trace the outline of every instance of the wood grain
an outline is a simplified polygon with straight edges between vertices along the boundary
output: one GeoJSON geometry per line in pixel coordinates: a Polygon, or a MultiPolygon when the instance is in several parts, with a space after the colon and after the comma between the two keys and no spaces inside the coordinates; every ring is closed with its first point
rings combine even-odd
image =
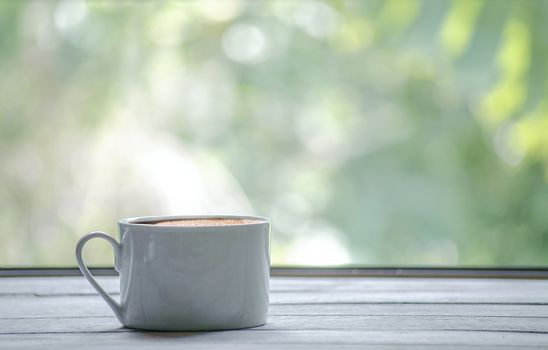
{"type": "MultiPolygon", "coordinates": [[[[548,346],[548,280],[376,278],[273,278],[271,284],[271,303],[268,323],[264,326],[248,330],[217,332],[144,332],[122,328],[106,305],[82,277],[37,277],[15,278],[0,278],[0,349],[47,349],[112,347],[146,349],[180,348],[201,349],[212,347],[224,349],[270,349],[282,347],[293,349],[362,348],[394,349],[423,347],[450,349],[473,347],[489,349],[500,348],[544,348],[548,346]]],[[[118,295],[118,277],[99,277],[100,282],[111,293],[118,295]]]]}
{"type": "Polygon", "coordinates": [[[284,348],[288,345],[302,344],[313,350],[319,345],[331,345],[332,349],[344,345],[398,345],[402,347],[417,348],[427,345],[437,347],[441,345],[456,346],[489,346],[521,348],[526,347],[545,347],[548,342],[548,335],[535,333],[501,332],[471,331],[401,330],[396,329],[388,331],[368,330],[364,331],[346,330],[324,330],[318,331],[302,330],[265,331],[247,330],[200,333],[130,332],[130,331],[99,333],[95,332],[83,333],[57,333],[14,335],[12,334],[0,336],[0,347],[13,349],[22,348],[36,349],[85,348],[112,347],[116,346],[126,349],[130,349],[154,346],[158,349],[178,347],[187,349],[190,345],[204,345],[216,348],[222,348],[227,345],[253,345],[258,349],[266,345],[272,347],[284,348]]]}
{"type": "MultiPolygon", "coordinates": [[[[307,316],[324,315],[340,316],[349,315],[378,315],[427,316],[431,315],[440,316],[471,316],[534,317],[548,317],[548,305],[498,304],[456,304],[392,303],[374,304],[376,303],[358,304],[294,304],[271,304],[269,308],[269,315],[307,316]]],[[[109,317],[113,316],[111,311],[98,295],[84,296],[56,297],[38,297],[18,296],[6,298],[0,297],[0,319],[23,318],[45,318],[68,317],[78,318],[93,317],[109,317]]]]}
{"type": "MultiPolygon", "coordinates": [[[[256,328],[255,331],[330,330],[336,330],[343,331],[347,330],[360,331],[364,330],[391,331],[397,325],[397,330],[419,330],[455,331],[518,332],[545,333],[548,337],[548,317],[519,317],[451,316],[382,316],[378,315],[368,316],[355,315],[351,316],[279,316],[271,315],[266,325],[256,328]]],[[[0,334],[67,333],[98,332],[117,332],[130,331],[121,327],[114,317],[65,318],[2,319],[0,319],[0,334]]]]}

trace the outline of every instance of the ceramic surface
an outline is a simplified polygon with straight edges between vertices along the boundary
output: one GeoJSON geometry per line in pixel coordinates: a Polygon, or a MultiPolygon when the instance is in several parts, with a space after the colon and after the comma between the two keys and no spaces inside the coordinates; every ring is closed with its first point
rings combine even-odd
{"type": "Polygon", "coordinates": [[[264,324],[267,319],[269,299],[269,237],[270,221],[265,218],[245,216],[173,216],[132,218],[119,221],[119,242],[103,232],[92,232],[81,238],[76,247],[76,256],[79,267],[86,278],[112,309],[120,322],[126,327],[155,330],[212,330],[246,328],[264,324]],[[85,243],[92,238],[103,238],[110,242],[115,252],[115,268],[120,274],[120,303],[104,291],[89,272],[82,260],[82,249],[85,243]],[[195,218],[216,218],[220,217],[256,219],[257,222],[239,225],[211,226],[172,226],[138,225],[144,221],[195,218]]]}

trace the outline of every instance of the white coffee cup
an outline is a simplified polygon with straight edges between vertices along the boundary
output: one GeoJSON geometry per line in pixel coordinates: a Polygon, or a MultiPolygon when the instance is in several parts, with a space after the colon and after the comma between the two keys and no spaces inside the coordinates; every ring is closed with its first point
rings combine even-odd
{"type": "Polygon", "coordinates": [[[118,224],[120,242],[102,232],[91,232],[80,239],[76,247],[76,256],[79,267],[85,277],[108,304],[124,327],[153,330],[211,330],[234,329],[258,326],[266,323],[269,303],[269,278],[270,258],[269,237],[270,221],[266,218],[247,216],[218,216],[170,216],[133,218],[120,220],[118,224]],[[111,244],[115,253],[114,267],[120,274],[120,303],[108,295],[91,274],[82,259],[82,249],[86,242],[93,238],[103,238],[111,244]],[[245,223],[235,224],[188,226],[171,226],[144,224],[157,221],[215,219],[245,219],[245,223]]]}

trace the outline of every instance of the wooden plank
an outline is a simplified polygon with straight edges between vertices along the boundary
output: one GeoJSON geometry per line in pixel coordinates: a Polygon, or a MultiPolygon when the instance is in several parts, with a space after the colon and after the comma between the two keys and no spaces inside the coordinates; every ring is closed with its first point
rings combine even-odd
{"type": "MultiPolygon", "coordinates": [[[[23,295],[43,296],[54,295],[91,295],[96,293],[89,283],[82,277],[70,276],[72,277],[51,277],[47,278],[39,277],[28,277],[20,278],[14,277],[4,278],[0,278],[0,297],[4,296],[23,295]]],[[[106,291],[115,294],[119,294],[119,277],[98,277],[97,279],[106,291]]]]}
{"type": "MultiPolygon", "coordinates": [[[[255,350],[259,349],[270,350],[282,348],[292,350],[320,350],[327,349],[356,350],[390,350],[413,349],[420,348],[450,350],[475,349],[488,350],[515,349],[516,345],[499,345],[495,346],[485,345],[471,345],[419,344],[348,344],[283,344],[283,346],[276,344],[243,344],[219,343],[212,345],[206,343],[202,344],[198,343],[183,343],[180,341],[168,341],[162,340],[155,344],[138,342],[138,341],[110,343],[105,344],[108,348],[127,349],[138,349],[142,350],[147,349],[153,350],[166,349],[203,350],[217,349],[228,350],[255,350]]],[[[36,341],[29,339],[22,342],[12,343],[10,349],[28,349],[32,350],[41,349],[75,349],[74,343],[68,342],[62,340],[56,341],[52,344],[49,340],[44,340],[37,348],[36,341]]],[[[80,344],[76,349],[96,349],[95,346],[88,344],[80,344]]],[[[543,349],[542,346],[529,345],[518,347],[521,349],[543,349]]]]}
{"type": "MultiPolygon", "coordinates": [[[[350,292],[403,292],[412,293],[428,291],[435,292],[448,292],[477,293],[509,291],[510,292],[541,293],[548,289],[548,280],[472,279],[430,279],[408,278],[299,278],[275,277],[271,279],[271,293],[295,292],[328,293],[337,292],[341,293],[350,292]]],[[[14,278],[0,278],[0,295],[28,294],[33,295],[51,295],[94,294],[95,292],[83,277],[71,276],[73,277],[56,277],[42,278],[36,277],[14,278]]],[[[97,277],[107,291],[114,293],[119,292],[119,286],[118,277],[97,277]]]]}
{"type": "MultiPolygon", "coordinates": [[[[270,304],[292,304],[296,305],[309,304],[352,304],[356,305],[361,304],[445,304],[462,304],[466,305],[483,304],[501,305],[505,304],[524,305],[537,305],[541,306],[548,305],[548,293],[534,292],[524,293],[505,291],[498,294],[494,294],[488,293],[484,294],[479,292],[473,293],[455,292],[433,292],[427,291],[412,293],[404,292],[369,292],[365,291],[360,293],[313,293],[309,292],[295,293],[278,293],[272,292],[270,295],[270,304]]],[[[76,294],[44,295],[40,294],[22,295],[31,296],[36,296],[44,298],[74,296],[74,297],[89,296],[97,296],[97,293],[84,294],[76,294]]],[[[115,297],[120,294],[111,293],[115,297]]],[[[9,297],[21,295],[20,293],[9,297]]]]}
{"type": "Polygon", "coordinates": [[[345,345],[403,345],[413,348],[421,347],[425,345],[477,346],[518,347],[533,346],[540,347],[548,345],[548,334],[538,333],[468,331],[404,330],[397,329],[384,331],[374,330],[293,330],[267,331],[247,330],[198,333],[148,332],[88,333],[77,333],[9,335],[0,335],[0,348],[16,349],[21,348],[47,349],[76,348],[80,349],[118,346],[127,349],[154,347],[158,349],[179,348],[187,348],[191,345],[200,345],[218,347],[228,345],[253,345],[259,348],[269,344],[278,347],[294,344],[302,344],[309,345],[311,349],[315,348],[319,345],[329,345],[334,346],[345,345]]]}
{"type": "MultiPolygon", "coordinates": [[[[271,315],[267,324],[253,330],[260,331],[320,330],[358,331],[363,330],[389,331],[394,330],[396,324],[398,330],[465,331],[544,333],[548,336],[548,318],[528,317],[494,317],[472,316],[365,316],[358,315],[354,316],[279,316],[271,315]]],[[[46,333],[121,332],[130,331],[122,327],[114,317],[89,317],[87,318],[58,318],[50,319],[44,318],[22,319],[0,319],[0,334],[23,334],[46,333]]]]}
{"type": "Polygon", "coordinates": [[[410,316],[474,316],[503,317],[548,317],[548,305],[513,305],[505,304],[501,305],[483,304],[474,305],[462,304],[412,304],[388,303],[386,304],[274,304],[270,306],[269,314],[274,315],[338,315],[342,316],[349,315],[356,315],[373,316],[377,315],[410,316]]]}
{"type": "Polygon", "coordinates": [[[298,278],[274,277],[272,280],[272,286],[274,291],[323,291],[331,291],[335,290],[340,291],[361,291],[365,290],[380,291],[400,290],[403,288],[411,292],[425,289],[443,291],[450,291],[456,289],[466,290],[489,289],[498,289],[504,287],[515,287],[540,289],[548,287],[548,279],[544,280],[510,279],[464,279],[436,278],[368,278],[298,278]]]}
{"type": "MultiPolygon", "coordinates": [[[[415,304],[388,303],[376,304],[370,303],[366,304],[270,304],[269,315],[303,316],[308,315],[325,315],[342,316],[346,315],[381,316],[386,315],[419,316],[423,315],[448,316],[461,316],[548,317],[548,305],[484,304],[425,304],[421,303],[415,304]]],[[[19,296],[0,298],[0,319],[23,318],[45,318],[68,317],[76,318],[95,317],[112,317],[112,312],[98,295],[81,296],[33,297],[19,295],[19,296]]]]}
{"type": "MultiPolygon", "coordinates": [[[[368,303],[480,303],[501,304],[512,303],[516,304],[543,305],[548,304],[548,281],[538,280],[455,280],[441,280],[437,282],[431,279],[403,279],[395,281],[391,279],[345,279],[333,278],[316,280],[312,278],[272,278],[271,302],[275,304],[332,303],[351,303],[355,304],[368,303]]],[[[47,296],[97,295],[83,278],[73,277],[59,278],[1,278],[0,296],[8,297],[16,295],[47,296]]],[[[101,277],[101,281],[107,290],[115,295],[118,294],[118,280],[114,277],[101,277]]]]}
{"type": "Polygon", "coordinates": [[[358,293],[271,293],[270,298],[272,304],[323,304],[334,303],[338,304],[397,303],[403,304],[407,303],[442,304],[512,304],[535,305],[548,305],[548,294],[546,291],[542,292],[531,291],[522,293],[518,290],[508,291],[503,290],[498,293],[490,292],[483,293],[479,291],[471,293],[459,292],[458,290],[450,292],[436,292],[426,291],[410,293],[405,291],[396,292],[370,292],[366,291],[358,293]]]}
{"type": "MultiPolygon", "coordinates": [[[[469,346],[492,347],[542,347],[548,344],[548,280],[492,280],[336,278],[272,278],[270,317],[267,325],[250,330],[198,333],[139,332],[122,328],[112,315],[110,310],[82,277],[62,277],[58,278],[0,278],[0,349],[64,348],[110,346],[126,348],[203,348],[212,346],[226,348],[276,348],[281,346],[299,349],[313,349],[333,347],[361,348],[365,345],[372,348],[432,347],[459,348],[469,346]]],[[[114,277],[100,277],[101,282],[110,292],[118,293],[118,279],[114,277]]]]}

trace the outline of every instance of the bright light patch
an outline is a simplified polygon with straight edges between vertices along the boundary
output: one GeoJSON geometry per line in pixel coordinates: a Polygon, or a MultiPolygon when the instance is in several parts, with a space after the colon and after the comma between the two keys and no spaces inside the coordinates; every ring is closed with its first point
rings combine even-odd
{"type": "Polygon", "coordinates": [[[464,1],[456,1],[452,3],[452,7],[446,19],[441,32],[440,33],[440,37],[443,48],[451,57],[457,57],[461,55],[468,46],[476,25],[477,18],[484,3],[479,1],[471,0],[464,1]]]}
{"type": "Polygon", "coordinates": [[[524,22],[511,17],[505,27],[504,36],[504,40],[497,55],[497,63],[502,76],[494,87],[486,95],[480,104],[480,116],[488,127],[494,128],[511,117],[525,102],[528,94],[527,87],[525,83],[525,75],[529,71],[531,58],[531,35],[530,30],[524,22]]]}
{"type": "Polygon", "coordinates": [[[341,265],[348,264],[352,261],[350,255],[344,244],[338,239],[340,232],[336,229],[324,223],[312,222],[312,223],[303,225],[303,227],[297,229],[297,232],[300,236],[295,240],[291,244],[285,255],[285,261],[287,264],[300,265],[341,265]]]}
{"type": "Polygon", "coordinates": [[[236,17],[242,10],[244,5],[241,1],[237,0],[203,0],[198,3],[198,8],[203,15],[208,19],[212,21],[227,21],[232,19],[236,17]]]}
{"type": "Polygon", "coordinates": [[[65,31],[69,30],[79,24],[85,19],[87,12],[87,8],[85,2],[81,0],[65,0],[58,3],[54,13],[54,22],[56,27],[61,31],[65,31]]]}
{"type": "Polygon", "coordinates": [[[498,156],[504,161],[508,164],[512,166],[518,166],[522,159],[524,155],[514,143],[512,143],[514,135],[516,134],[515,123],[509,122],[511,123],[505,123],[497,128],[494,137],[494,142],[495,150],[498,156]]]}
{"type": "Polygon", "coordinates": [[[311,36],[320,39],[329,36],[335,29],[337,25],[337,14],[330,6],[322,2],[314,1],[303,1],[298,3],[299,5],[293,14],[293,22],[311,36]]]}
{"type": "Polygon", "coordinates": [[[239,63],[250,64],[255,64],[261,62],[266,58],[267,50],[267,40],[264,32],[255,25],[247,24],[236,24],[228,29],[223,36],[222,41],[222,46],[225,53],[228,58],[239,63]]]}
{"type": "Polygon", "coordinates": [[[170,5],[166,6],[159,11],[152,17],[148,26],[148,36],[151,41],[163,46],[176,46],[182,43],[185,33],[185,26],[188,21],[188,8],[181,6],[174,6],[178,3],[168,3],[170,5]]]}

